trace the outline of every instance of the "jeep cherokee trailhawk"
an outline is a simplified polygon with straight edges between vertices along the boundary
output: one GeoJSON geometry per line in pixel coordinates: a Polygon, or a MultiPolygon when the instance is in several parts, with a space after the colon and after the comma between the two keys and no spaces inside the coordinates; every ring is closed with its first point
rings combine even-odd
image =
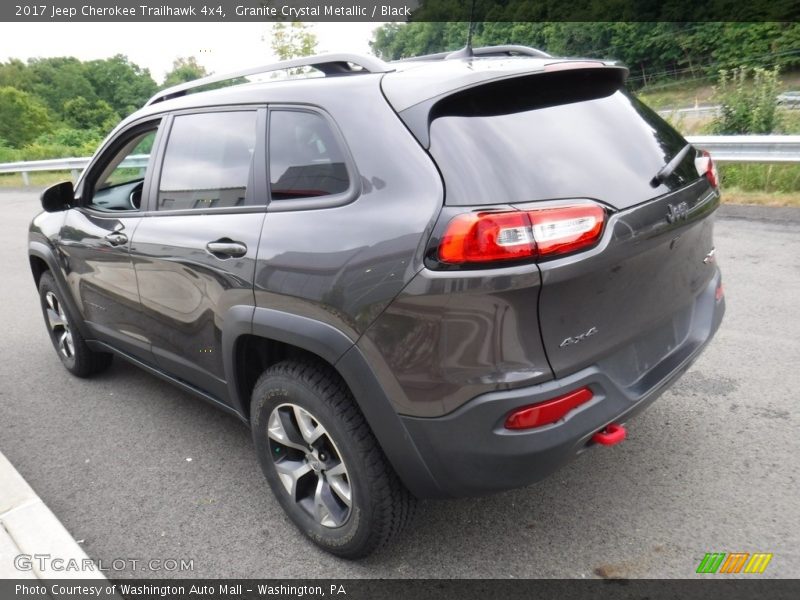
{"type": "Polygon", "coordinates": [[[415,498],[476,495],[534,483],[588,448],[622,441],[627,421],[664,391],[695,359],[720,325],[725,305],[712,241],[712,216],[720,201],[713,162],[625,90],[626,68],[603,61],[554,58],[535,49],[507,46],[386,63],[373,57],[337,54],[298,59],[180,85],[160,92],[110,134],[77,182],[54,185],[42,194],[43,213],[34,218],[29,235],[29,259],[50,336],[64,367],[81,378],[103,370],[116,354],[237,416],[250,427],[264,475],[286,513],[307,536],[330,552],[347,557],[363,556],[389,540],[411,517],[415,498]],[[268,75],[289,68],[296,77],[278,81],[268,75]]]}

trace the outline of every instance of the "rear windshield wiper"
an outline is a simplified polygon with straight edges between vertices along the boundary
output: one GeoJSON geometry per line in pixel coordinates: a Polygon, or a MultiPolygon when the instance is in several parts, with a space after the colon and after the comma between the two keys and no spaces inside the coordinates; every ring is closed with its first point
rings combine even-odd
{"type": "Polygon", "coordinates": [[[650,183],[652,187],[657,187],[667,179],[677,168],[692,148],[692,144],[686,144],[669,162],[660,169],[653,178],[650,183]]]}

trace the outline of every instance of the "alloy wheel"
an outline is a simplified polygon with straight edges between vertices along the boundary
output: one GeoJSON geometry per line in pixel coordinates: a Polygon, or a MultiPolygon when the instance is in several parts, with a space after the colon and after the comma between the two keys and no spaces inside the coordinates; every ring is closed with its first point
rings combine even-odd
{"type": "Polygon", "coordinates": [[[74,342],[68,319],[60,301],[52,291],[48,291],[45,295],[47,322],[53,334],[59,352],[66,358],[73,358],[75,353],[74,342]]]}
{"type": "Polygon", "coordinates": [[[352,504],[352,490],[347,469],[340,453],[329,433],[314,416],[305,409],[295,404],[286,403],[278,406],[271,412],[268,423],[268,436],[270,443],[270,452],[278,477],[292,500],[319,524],[329,528],[340,527],[346,523],[350,515],[352,504]]]}

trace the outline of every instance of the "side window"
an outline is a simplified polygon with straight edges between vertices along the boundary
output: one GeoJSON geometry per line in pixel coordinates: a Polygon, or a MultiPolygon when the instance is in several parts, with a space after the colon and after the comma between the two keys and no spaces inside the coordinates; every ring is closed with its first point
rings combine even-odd
{"type": "Polygon", "coordinates": [[[93,187],[89,206],[96,209],[116,211],[127,210],[136,210],[140,208],[144,178],[146,174],[158,124],[154,123],[152,128],[147,128],[136,133],[124,143],[99,174],[93,187]]]}
{"type": "Polygon", "coordinates": [[[256,111],[236,111],[183,115],[174,118],[166,148],[162,167],[157,206],[158,210],[169,210],[244,206],[247,188],[256,140],[256,111]]]}
{"type": "Polygon", "coordinates": [[[343,152],[330,126],[321,115],[309,112],[285,110],[274,110],[270,113],[269,136],[269,161],[271,196],[272,200],[284,200],[320,197],[346,192],[350,185],[343,152]]]}

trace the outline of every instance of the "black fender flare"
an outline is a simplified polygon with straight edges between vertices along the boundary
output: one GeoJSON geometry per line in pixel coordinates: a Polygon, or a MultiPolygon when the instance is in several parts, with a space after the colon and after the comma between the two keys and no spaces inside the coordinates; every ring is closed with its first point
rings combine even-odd
{"type": "Polygon", "coordinates": [[[332,365],[344,379],[389,461],[407,488],[417,497],[441,497],[445,495],[436,482],[375,373],[354,340],[332,325],[310,318],[273,309],[240,305],[230,308],[225,315],[222,341],[224,366],[232,405],[241,414],[246,414],[244,402],[250,402],[243,394],[238,384],[235,357],[237,339],[245,333],[289,344],[315,354],[332,365]]]}
{"type": "Polygon", "coordinates": [[[256,307],[245,305],[237,305],[228,309],[224,315],[222,336],[223,364],[231,403],[236,411],[243,415],[247,414],[247,410],[250,399],[245,396],[238,381],[236,363],[236,343],[242,335],[248,334],[292,345],[317,355],[333,365],[354,343],[349,337],[330,325],[313,319],[273,309],[256,307]]]}
{"type": "Polygon", "coordinates": [[[56,287],[62,300],[67,304],[68,312],[75,317],[72,325],[76,327],[83,338],[90,341],[94,336],[91,334],[82,318],[82,313],[78,308],[73,295],[67,283],[62,269],[51,247],[41,241],[31,240],[28,244],[28,256],[39,258],[45,262],[54,279],[56,287]]]}

